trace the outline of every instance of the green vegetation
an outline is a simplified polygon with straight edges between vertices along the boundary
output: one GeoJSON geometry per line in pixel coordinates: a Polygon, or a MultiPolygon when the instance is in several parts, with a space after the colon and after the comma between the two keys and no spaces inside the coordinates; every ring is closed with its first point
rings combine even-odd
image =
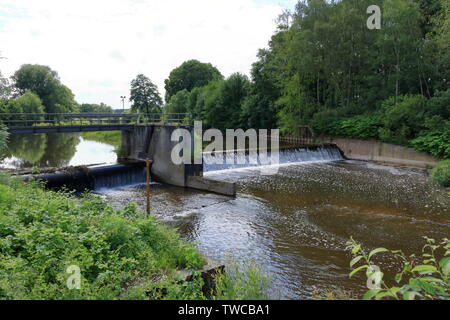
{"type": "Polygon", "coordinates": [[[0,298],[7,299],[108,299],[130,297],[137,292],[137,287],[151,287],[155,278],[159,276],[172,277],[176,269],[183,268],[195,269],[203,265],[203,259],[193,246],[180,240],[175,232],[161,225],[152,217],[146,217],[132,203],[120,211],[114,210],[97,196],[87,194],[81,199],[70,198],[66,193],[45,191],[36,183],[27,184],[1,175],[0,186],[0,298]],[[78,265],[81,269],[81,290],[68,290],[65,284],[68,276],[65,272],[69,265],[78,265]]]}
{"type": "MultiPolygon", "coordinates": [[[[114,210],[100,197],[87,193],[78,198],[72,197],[63,192],[44,191],[38,182],[24,183],[1,173],[0,178],[0,299],[206,299],[202,290],[203,280],[197,273],[192,281],[184,281],[176,271],[181,269],[194,270],[203,266],[205,261],[193,245],[180,239],[174,230],[161,224],[152,216],[147,216],[131,203],[122,210],[114,210]],[[67,272],[68,266],[79,266],[81,273],[80,290],[70,290],[67,286],[67,282],[72,274],[67,272]]],[[[232,277],[226,273],[218,275],[218,294],[212,298],[229,298],[244,299],[264,297],[260,290],[265,288],[266,279],[255,266],[247,273],[238,273],[232,277]]]]}
{"type": "Polygon", "coordinates": [[[215,294],[213,298],[217,300],[240,300],[244,299],[249,300],[265,300],[277,298],[269,295],[269,290],[270,278],[262,272],[258,266],[254,263],[238,263],[234,262],[234,263],[227,264],[227,272],[218,274],[215,279],[216,283],[215,294]]]}
{"type": "Polygon", "coordinates": [[[450,187],[450,160],[440,161],[433,169],[432,172],[432,177],[433,181],[445,187],[450,187]]]}
{"type": "Polygon", "coordinates": [[[151,113],[157,113],[161,112],[161,107],[163,102],[158,91],[157,87],[149,78],[142,74],[139,74],[131,83],[130,97],[130,101],[132,102],[131,110],[134,112],[151,113]]]}
{"type": "MultiPolygon", "coordinates": [[[[205,126],[221,129],[232,128],[280,128],[284,134],[297,134],[299,125],[310,125],[318,133],[375,139],[410,146],[440,158],[448,158],[450,147],[450,107],[450,90],[448,80],[450,76],[450,3],[445,0],[350,0],[335,1],[315,0],[311,1],[299,1],[294,11],[283,13],[278,20],[278,30],[271,38],[268,49],[260,50],[257,60],[252,67],[250,80],[239,74],[224,79],[210,78],[208,84],[197,83],[187,86],[171,86],[167,101],[166,110],[192,113],[194,118],[203,120],[205,126]],[[375,4],[382,8],[381,30],[368,30],[366,23],[368,17],[365,13],[368,7],[375,4]]],[[[188,73],[177,72],[176,83],[190,83],[188,73]]],[[[165,84],[175,83],[175,79],[169,78],[165,84]]]]}
{"type": "Polygon", "coordinates": [[[377,248],[368,253],[361,248],[363,247],[352,239],[347,244],[352,253],[353,258],[349,265],[354,270],[350,273],[350,277],[366,269],[366,276],[375,287],[367,291],[363,298],[367,300],[375,299],[378,300],[384,299],[411,300],[418,299],[435,300],[450,300],[450,240],[444,239],[439,243],[432,239],[424,237],[427,242],[420,257],[413,255],[408,257],[401,251],[393,251],[383,248],[377,248]],[[390,254],[401,263],[401,270],[392,281],[384,280],[384,273],[375,266],[374,257],[382,253],[390,254]]]}
{"type": "Polygon", "coordinates": [[[101,131],[97,132],[85,132],[81,133],[81,135],[84,139],[110,144],[116,147],[117,148],[119,148],[121,144],[121,132],[119,131],[101,131]]]}
{"type": "Polygon", "coordinates": [[[223,79],[223,77],[217,68],[208,63],[203,63],[196,60],[189,60],[173,70],[171,72],[169,76],[165,81],[165,87],[166,93],[165,98],[166,102],[169,102],[172,96],[178,92],[184,90],[190,91],[195,88],[207,85],[210,81],[223,79]]]}
{"type": "Polygon", "coordinates": [[[21,66],[19,70],[17,70],[12,78],[14,83],[15,88],[20,95],[25,94],[28,90],[38,95],[44,105],[46,113],[57,113],[72,112],[76,110],[77,104],[74,99],[74,95],[70,89],[61,83],[57,72],[46,66],[26,64],[21,66]]]}
{"type": "Polygon", "coordinates": [[[103,103],[99,104],[90,104],[84,103],[79,106],[79,112],[84,113],[112,113],[113,111],[112,107],[109,106],[103,103]]]}
{"type": "MultiPolygon", "coordinates": [[[[450,156],[450,51],[450,2],[446,0],[349,0],[336,1],[316,0],[306,1],[300,0],[293,11],[285,11],[278,19],[278,28],[269,41],[269,48],[258,51],[257,60],[252,66],[250,79],[238,72],[225,79],[215,66],[195,60],[188,60],[173,70],[165,81],[166,103],[164,107],[157,88],[148,77],[140,74],[131,83],[130,99],[133,112],[155,112],[192,113],[194,119],[203,121],[205,128],[280,128],[283,134],[296,135],[300,125],[310,125],[316,133],[352,137],[371,138],[412,147],[444,160],[450,156]],[[373,4],[380,6],[382,15],[380,30],[368,30],[366,9],[373,4]]],[[[17,104],[16,91],[20,96],[30,90],[40,98],[45,112],[110,112],[110,108],[104,105],[76,104],[69,89],[62,84],[56,72],[45,66],[35,65],[23,65],[12,78],[12,83],[0,76],[0,112],[29,112],[43,109],[29,97],[17,104]]]]}
{"type": "Polygon", "coordinates": [[[0,126],[0,154],[7,146],[8,138],[8,134],[3,125],[1,123],[0,126]]]}

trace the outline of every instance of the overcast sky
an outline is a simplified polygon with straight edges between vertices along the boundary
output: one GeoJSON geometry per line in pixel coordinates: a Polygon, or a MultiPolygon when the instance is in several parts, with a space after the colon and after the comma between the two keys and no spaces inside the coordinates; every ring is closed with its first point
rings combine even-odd
{"type": "Polygon", "coordinates": [[[116,108],[121,107],[120,95],[129,95],[130,82],[139,73],[143,73],[156,83],[163,96],[164,92],[163,85],[171,70],[187,60],[194,59],[212,63],[226,76],[236,72],[249,73],[251,65],[256,59],[257,50],[266,46],[275,29],[274,19],[285,9],[292,9],[297,0],[15,0],[0,0],[0,53],[5,59],[0,60],[0,70],[4,76],[10,76],[24,63],[47,65],[58,72],[63,83],[72,89],[78,102],[105,103],[116,108]]]}

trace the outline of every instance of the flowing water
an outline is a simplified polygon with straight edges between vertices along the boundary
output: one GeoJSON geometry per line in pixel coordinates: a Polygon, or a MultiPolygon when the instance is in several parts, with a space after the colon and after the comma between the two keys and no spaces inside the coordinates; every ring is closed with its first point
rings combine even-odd
{"type": "MultiPolygon", "coordinates": [[[[293,150],[281,155],[280,159],[290,160],[280,167],[278,174],[264,177],[257,168],[240,168],[205,172],[206,177],[237,182],[239,191],[236,199],[190,190],[162,185],[153,185],[152,212],[162,220],[178,228],[184,238],[197,243],[198,248],[207,255],[223,262],[234,260],[256,261],[271,277],[271,285],[274,298],[293,299],[309,298],[317,291],[336,289],[348,291],[360,296],[365,290],[365,280],[362,276],[348,279],[350,255],[345,249],[347,240],[352,236],[369,249],[380,247],[403,250],[407,253],[419,253],[423,245],[422,235],[439,239],[450,236],[450,199],[442,189],[431,184],[424,170],[399,168],[356,161],[344,161],[332,150],[313,151],[311,156],[307,150],[293,150]]],[[[143,186],[134,186],[105,191],[105,195],[118,206],[124,205],[131,200],[139,203],[142,208],[145,204],[143,186]]],[[[377,264],[391,276],[395,271],[396,265],[391,261],[378,261],[377,264]]]]}
{"type": "MultiPolygon", "coordinates": [[[[183,237],[196,243],[197,247],[208,256],[223,262],[239,259],[257,262],[271,277],[271,286],[274,298],[295,299],[311,298],[315,290],[342,289],[359,295],[366,290],[363,276],[348,278],[350,255],[345,249],[345,243],[351,236],[369,249],[380,247],[403,250],[407,253],[419,253],[423,245],[422,236],[437,238],[450,237],[450,197],[440,188],[430,183],[425,170],[380,165],[364,162],[343,160],[337,150],[332,148],[286,150],[279,156],[283,164],[276,175],[262,176],[257,167],[246,168],[231,166],[206,166],[206,177],[237,182],[238,192],[236,199],[198,191],[158,184],[153,184],[152,195],[152,213],[165,222],[178,228],[183,237]]],[[[33,158],[26,152],[25,142],[17,143],[22,153],[8,156],[22,159],[17,163],[31,163],[35,165],[70,164],[84,140],[72,136],[64,139],[71,141],[54,148],[47,138],[44,149],[59,150],[59,155],[43,152],[33,158]]],[[[133,200],[145,209],[145,187],[141,185],[97,189],[116,206],[123,206],[133,200]]],[[[139,173],[131,172],[128,176],[112,178],[99,184],[105,186],[139,183],[139,173]]],[[[389,260],[376,261],[391,276],[397,265],[389,260]]],[[[98,146],[99,149],[81,152],[86,164],[106,146],[98,146]]]]}

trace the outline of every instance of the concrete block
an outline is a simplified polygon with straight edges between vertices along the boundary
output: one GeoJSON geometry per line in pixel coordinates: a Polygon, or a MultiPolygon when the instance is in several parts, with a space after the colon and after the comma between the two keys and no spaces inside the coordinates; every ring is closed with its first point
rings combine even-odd
{"type": "Polygon", "coordinates": [[[188,176],[186,179],[186,186],[195,189],[205,191],[216,193],[221,195],[232,196],[232,197],[236,196],[236,184],[232,182],[223,181],[210,179],[202,177],[194,176],[188,176]]]}

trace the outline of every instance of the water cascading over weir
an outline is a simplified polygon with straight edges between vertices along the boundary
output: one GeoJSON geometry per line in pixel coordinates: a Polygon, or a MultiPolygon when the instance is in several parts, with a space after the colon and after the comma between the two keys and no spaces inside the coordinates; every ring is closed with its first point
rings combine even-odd
{"type": "MultiPolygon", "coordinates": [[[[185,187],[232,196],[236,195],[236,183],[215,180],[208,176],[204,177],[203,172],[252,167],[265,166],[267,162],[261,161],[264,152],[270,159],[270,165],[289,164],[304,162],[331,161],[344,159],[336,145],[314,145],[310,143],[304,148],[277,150],[278,141],[275,148],[277,152],[276,161],[273,161],[271,151],[222,151],[211,154],[203,153],[203,163],[194,164],[194,156],[199,154],[194,145],[194,127],[190,124],[192,120],[188,114],[147,114],[143,115],[135,114],[45,114],[45,116],[38,114],[5,114],[3,122],[7,127],[10,134],[23,134],[63,132],[106,131],[120,130],[122,134],[121,156],[118,160],[119,164],[107,166],[84,166],[59,169],[55,172],[25,176],[25,179],[33,178],[45,181],[49,188],[58,189],[64,187],[70,190],[81,191],[88,190],[97,190],[144,183],[146,179],[145,168],[142,155],[152,160],[151,174],[152,180],[180,187],[185,187]],[[191,144],[189,150],[191,161],[177,163],[172,160],[173,153],[181,141],[172,141],[173,132],[178,129],[182,129],[186,131],[190,142],[186,142],[182,138],[184,144],[191,144]],[[209,160],[222,160],[217,162],[209,160]]],[[[187,154],[183,149],[183,157],[187,154]]]]}

